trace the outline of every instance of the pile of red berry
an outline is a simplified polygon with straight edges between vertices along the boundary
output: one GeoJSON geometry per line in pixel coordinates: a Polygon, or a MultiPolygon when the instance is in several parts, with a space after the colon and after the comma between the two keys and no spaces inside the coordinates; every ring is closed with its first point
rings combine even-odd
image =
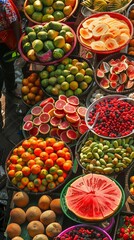
{"type": "Polygon", "coordinates": [[[121,226],[119,230],[118,228],[117,237],[118,239],[127,240],[134,240],[134,215],[130,216],[124,216],[123,219],[123,223],[122,228],[121,226]]]}
{"type": "Polygon", "coordinates": [[[113,137],[118,137],[125,136],[131,133],[134,128],[134,106],[130,103],[124,100],[119,100],[119,99],[115,97],[115,98],[104,99],[100,102],[95,105],[93,109],[89,114],[89,119],[88,124],[91,125],[93,124],[96,117],[97,112],[99,112],[99,115],[96,123],[93,129],[98,135],[113,137]]]}
{"type": "Polygon", "coordinates": [[[105,236],[103,232],[99,232],[99,231],[93,228],[81,227],[76,227],[75,229],[71,230],[66,233],[65,233],[60,237],[56,237],[55,240],[109,240],[109,238],[105,236]]]}

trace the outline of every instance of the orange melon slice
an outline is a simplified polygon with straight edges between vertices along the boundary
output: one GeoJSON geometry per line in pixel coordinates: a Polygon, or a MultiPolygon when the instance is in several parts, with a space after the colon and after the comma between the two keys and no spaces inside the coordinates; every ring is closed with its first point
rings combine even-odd
{"type": "Polygon", "coordinates": [[[120,44],[120,46],[125,44],[129,39],[129,37],[126,33],[122,33],[122,34],[116,37],[115,39],[118,44],[119,46],[120,44]]]}
{"type": "Polygon", "coordinates": [[[100,41],[95,41],[91,43],[91,47],[93,50],[97,50],[101,51],[106,50],[106,47],[104,42],[100,41]]]}
{"type": "Polygon", "coordinates": [[[80,36],[81,34],[82,38],[87,39],[91,39],[92,37],[92,33],[86,28],[80,28],[80,36]]]}
{"type": "Polygon", "coordinates": [[[93,18],[88,19],[82,23],[82,25],[84,28],[88,28],[88,27],[90,24],[91,23],[95,20],[97,19],[93,17],[93,18]]]}
{"type": "Polygon", "coordinates": [[[89,24],[88,28],[91,32],[94,28],[94,27],[98,25],[99,21],[98,19],[97,19],[93,21],[89,24]]]}
{"type": "Polygon", "coordinates": [[[89,48],[91,44],[93,40],[94,39],[84,39],[81,35],[80,38],[81,43],[82,43],[88,46],[89,48]]]}
{"type": "Polygon", "coordinates": [[[108,50],[112,50],[118,48],[119,46],[115,39],[111,38],[110,38],[105,41],[105,45],[108,50]]]}
{"type": "Polygon", "coordinates": [[[100,39],[101,41],[105,42],[107,39],[112,38],[114,37],[112,33],[108,33],[103,35],[102,35],[100,39]]]}
{"type": "Polygon", "coordinates": [[[109,28],[108,25],[107,25],[103,23],[99,23],[101,24],[97,24],[92,31],[93,36],[97,37],[100,36],[104,35],[107,31],[108,33],[109,28]]]}
{"type": "Polygon", "coordinates": [[[113,38],[118,37],[116,36],[120,35],[120,30],[116,27],[111,28],[113,27],[109,28],[108,34],[109,33],[113,35],[113,38]]]}

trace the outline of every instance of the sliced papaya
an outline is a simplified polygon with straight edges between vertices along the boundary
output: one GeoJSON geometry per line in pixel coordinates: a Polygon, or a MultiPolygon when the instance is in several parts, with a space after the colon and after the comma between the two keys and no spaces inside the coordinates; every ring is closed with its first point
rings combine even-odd
{"type": "Polygon", "coordinates": [[[91,33],[88,29],[82,28],[80,28],[80,34],[82,38],[87,39],[91,39],[92,37],[92,31],[91,33]]]}
{"type": "Polygon", "coordinates": [[[120,31],[117,27],[113,26],[114,27],[110,27],[108,33],[111,33],[112,34],[114,38],[118,36],[119,34],[120,36],[120,31]]]}
{"type": "Polygon", "coordinates": [[[91,43],[91,47],[93,50],[97,50],[101,51],[106,50],[106,47],[104,42],[100,41],[95,41],[91,43]]]}
{"type": "Polygon", "coordinates": [[[115,39],[111,38],[110,38],[106,40],[105,43],[106,49],[111,50],[118,48],[119,46],[115,39]]]}
{"type": "Polygon", "coordinates": [[[88,28],[90,24],[91,23],[95,20],[97,19],[93,17],[94,18],[90,18],[83,22],[82,24],[83,28],[88,28]]]}
{"type": "Polygon", "coordinates": [[[94,27],[98,25],[99,23],[99,19],[96,18],[96,19],[89,24],[88,28],[91,32],[94,28],[94,27]]]}
{"type": "Polygon", "coordinates": [[[97,37],[96,36],[98,37],[99,35],[99,37],[105,34],[109,29],[108,25],[107,25],[103,23],[101,23],[97,24],[93,29],[92,32],[93,36],[97,37]]]}
{"type": "Polygon", "coordinates": [[[106,89],[109,88],[109,80],[107,78],[103,78],[102,80],[101,78],[100,85],[100,86],[106,89]]]}

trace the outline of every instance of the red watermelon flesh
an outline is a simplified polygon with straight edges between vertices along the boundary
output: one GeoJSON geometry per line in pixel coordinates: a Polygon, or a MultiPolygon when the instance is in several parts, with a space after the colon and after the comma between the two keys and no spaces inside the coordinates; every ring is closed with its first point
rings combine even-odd
{"type": "Polygon", "coordinates": [[[85,176],[81,176],[72,183],[68,189],[65,197],[67,206],[69,209],[71,211],[77,216],[84,220],[92,221],[103,220],[111,216],[117,211],[122,199],[122,193],[120,189],[116,183],[111,179],[105,176],[98,174],[93,174],[89,173],[91,174],[86,174],[85,176]]]}

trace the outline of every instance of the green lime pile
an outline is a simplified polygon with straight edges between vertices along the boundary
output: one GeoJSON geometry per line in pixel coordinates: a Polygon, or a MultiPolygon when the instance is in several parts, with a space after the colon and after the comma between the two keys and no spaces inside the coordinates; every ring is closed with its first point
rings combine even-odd
{"type": "Polygon", "coordinates": [[[24,6],[24,12],[34,21],[40,23],[48,22],[53,21],[59,21],[66,17],[70,15],[74,9],[76,2],[76,0],[26,0],[24,6]]]}
{"type": "Polygon", "coordinates": [[[22,46],[23,52],[27,57],[29,59],[33,61],[35,61],[39,59],[39,61],[43,62],[44,61],[45,62],[62,58],[62,57],[70,51],[74,42],[74,35],[72,32],[70,27],[65,24],[63,25],[64,24],[57,22],[53,21],[49,23],[47,23],[44,25],[36,25],[33,27],[26,27],[25,31],[26,33],[22,38],[22,46]],[[43,58],[40,60],[41,56],[43,58]]]}
{"type": "Polygon", "coordinates": [[[39,73],[41,81],[41,85],[44,90],[50,95],[58,96],[59,95],[65,95],[68,97],[74,95],[78,96],[84,92],[89,86],[93,80],[93,71],[92,69],[86,61],[80,61],[77,59],[66,58],[59,63],[61,64],[55,65],[49,65],[47,66],[39,73]]]}

